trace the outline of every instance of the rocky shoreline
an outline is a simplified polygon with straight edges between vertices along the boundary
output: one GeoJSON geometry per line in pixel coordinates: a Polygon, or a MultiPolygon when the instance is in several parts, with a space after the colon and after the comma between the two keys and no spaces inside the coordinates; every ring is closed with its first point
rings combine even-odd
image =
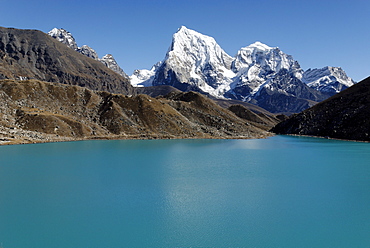
{"type": "MultiPolygon", "coordinates": [[[[157,135],[121,135],[99,136],[77,137],[79,138],[69,137],[61,137],[56,135],[46,134],[38,132],[23,130],[14,128],[8,129],[0,126],[0,146],[9,145],[33,144],[44,143],[67,142],[90,140],[141,140],[164,139],[251,139],[250,137],[243,136],[225,137],[201,136],[194,137],[186,136],[179,136],[157,135]]],[[[265,135],[257,136],[252,139],[263,139],[273,136],[275,134],[270,133],[266,133],[265,135]]]]}

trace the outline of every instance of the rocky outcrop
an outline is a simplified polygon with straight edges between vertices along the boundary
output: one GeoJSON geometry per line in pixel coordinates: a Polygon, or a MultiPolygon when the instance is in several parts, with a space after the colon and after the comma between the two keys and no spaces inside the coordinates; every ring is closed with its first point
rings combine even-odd
{"type": "Polygon", "coordinates": [[[36,79],[49,82],[53,82],[71,85],[77,85],[86,87],[93,90],[106,91],[114,93],[129,94],[134,94],[135,92],[128,79],[115,73],[105,66],[100,62],[83,55],[71,49],[57,40],[40,31],[34,30],[23,30],[0,27],[0,79],[36,79]]]}
{"type": "Polygon", "coordinates": [[[350,140],[366,141],[370,141],[370,78],[367,78],[351,87],[312,107],[298,114],[293,115],[287,120],[280,123],[273,128],[272,131],[278,134],[290,134],[316,136],[350,140]]]}
{"type": "Polygon", "coordinates": [[[119,94],[113,94],[106,92],[95,92],[83,87],[44,82],[36,80],[17,81],[13,80],[0,80],[0,99],[2,103],[0,107],[0,144],[25,143],[89,139],[123,139],[146,138],[259,138],[270,135],[252,120],[241,119],[232,112],[219,106],[211,100],[204,96],[193,92],[172,92],[165,97],[153,98],[147,95],[127,96],[119,94]]]}

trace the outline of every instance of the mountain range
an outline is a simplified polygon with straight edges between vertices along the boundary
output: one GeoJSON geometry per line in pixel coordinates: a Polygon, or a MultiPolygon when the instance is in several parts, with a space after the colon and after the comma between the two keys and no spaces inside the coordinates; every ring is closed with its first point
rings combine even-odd
{"type": "Polygon", "coordinates": [[[10,144],[89,139],[178,138],[260,138],[270,136],[268,130],[277,123],[280,119],[262,109],[252,111],[241,105],[229,109],[222,107],[209,98],[196,92],[181,92],[170,86],[158,86],[146,93],[156,94],[156,98],[141,94],[131,85],[128,78],[120,75],[95,58],[85,54],[89,53],[95,56],[90,49],[73,45],[73,39],[65,39],[70,43],[64,44],[47,34],[37,30],[23,30],[11,28],[0,28],[0,102],[0,144],[10,144]]]}
{"type": "MultiPolygon", "coordinates": [[[[164,60],[157,63],[149,70],[135,70],[130,77],[131,84],[136,87],[150,87],[145,92],[156,89],[150,86],[168,85],[183,91],[196,91],[217,99],[232,99],[255,104],[273,113],[296,113],[308,108],[351,86],[356,83],[339,67],[333,67],[327,66],[320,69],[310,69],[303,71],[298,62],[294,60],[292,56],[284,53],[277,47],[270,47],[260,42],[256,42],[246,47],[240,49],[234,57],[227,54],[217,43],[213,38],[182,26],[173,36],[172,42],[164,60]]],[[[124,77],[129,77],[119,66],[111,54],[99,58],[95,50],[86,45],[79,47],[71,33],[63,29],[54,28],[47,34],[80,53],[101,62],[114,71],[124,77]]]]}
{"type": "Polygon", "coordinates": [[[24,30],[0,27],[0,140],[0,144],[26,143],[81,139],[162,138],[258,138],[270,136],[269,130],[281,134],[293,134],[370,141],[370,131],[368,127],[369,91],[369,78],[356,85],[339,67],[328,67],[303,71],[296,60],[281,51],[258,42],[242,49],[232,58],[223,51],[214,39],[183,27],[176,33],[164,60],[154,65],[151,70],[136,71],[130,78],[115,71],[111,65],[119,67],[112,56],[106,55],[100,59],[94,50],[86,46],[78,47],[70,33],[66,32],[56,37],[37,30],[24,30]],[[272,114],[265,109],[289,113],[310,107],[299,114],[294,114],[288,119],[283,115],[272,114]],[[60,36],[66,38],[59,41],[60,36]]]}
{"type": "Polygon", "coordinates": [[[169,85],[183,91],[196,91],[216,98],[227,99],[234,99],[252,103],[264,108],[273,113],[293,113],[300,112],[356,83],[340,68],[327,66],[321,69],[310,69],[304,71],[293,57],[284,53],[277,47],[270,47],[260,42],[256,42],[246,47],[240,49],[234,58],[227,54],[217,43],[213,38],[182,26],[173,36],[172,42],[164,59],[153,66],[151,70],[136,70],[130,77],[132,86],[141,87],[164,85],[169,85]]]}

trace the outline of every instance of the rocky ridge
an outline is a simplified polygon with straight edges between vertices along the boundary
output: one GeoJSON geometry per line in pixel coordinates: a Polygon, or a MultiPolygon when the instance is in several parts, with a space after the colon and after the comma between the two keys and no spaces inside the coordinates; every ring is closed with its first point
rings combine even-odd
{"type": "Polygon", "coordinates": [[[66,30],[62,28],[61,29],[55,28],[48,32],[50,36],[61,42],[71,48],[84,55],[101,62],[105,65],[110,69],[122,76],[126,78],[128,78],[128,76],[118,64],[114,58],[112,54],[107,54],[100,59],[96,51],[90,47],[86,45],[84,45],[81,47],[78,46],[75,39],[71,33],[66,30]]]}
{"type": "MultiPolygon", "coordinates": [[[[42,32],[37,30],[24,30],[0,27],[0,79],[9,79],[20,80],[29,79],[36,79],[44,81],[83,86],[93,90],[102,90],[110,92],[126,94],[135,94],[135,90],[131,85],[128,79],[115,73],[100,62],[83,55],[71,49],[57,40],[42,32]]],[[[68,41],[71,46],[74,46],[72,37],[68,37],[68,41]]]]}
{"type": "Polygon", "coordinates": [[[0,144],[12,144],[59,141],[93,139],[133,139],[164,138],[262,138],[270,134],[266,131],[271,124],[264,123],[260,119],[246,118],[240,118],[230,111],[219,106],[211,100],[201,94],[193,92],[173,92],[164,97],[153,98],[146,95],[128,96],[100,91],[96,92],[83,87],[44,82],[36,80],[26,80],[22,81],[10,80],[0,80],[0,97],[2,104],[0,108],[0,144]]]}

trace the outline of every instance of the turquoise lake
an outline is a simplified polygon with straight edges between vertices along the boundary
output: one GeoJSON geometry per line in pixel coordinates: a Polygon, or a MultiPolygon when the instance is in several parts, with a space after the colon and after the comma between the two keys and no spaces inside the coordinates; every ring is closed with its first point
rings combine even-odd
{"type": "Polygon", "coordinates": [[[150,247],[354,247],[370,247],[370,144],[353,142],[301,137],[277,136],[268,139],[252,140],[147,140],[89,141],[9,146],[0,146],[0,248],[53,248],[150,247]]]}

